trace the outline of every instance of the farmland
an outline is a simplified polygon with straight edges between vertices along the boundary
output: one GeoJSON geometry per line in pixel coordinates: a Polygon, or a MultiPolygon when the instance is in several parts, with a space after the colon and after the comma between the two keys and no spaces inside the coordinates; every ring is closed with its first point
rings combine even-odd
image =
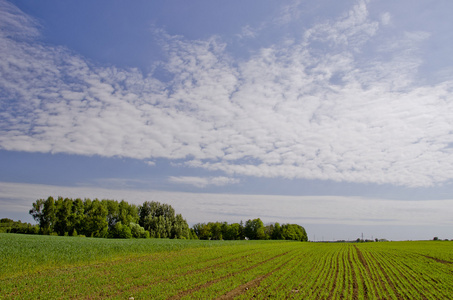
{"type": "Polygon", "coordinates": [[[248,299],[253,298],[296,299],[449,299],[453,293],[453,242],[439,241],[364,243],[310,243],[279,241],[204,241],[160,239],[120,240],[68,237],[0,234],[0,299],[71,299],[75,298],[98,299],[192,299],[248,299]]]}

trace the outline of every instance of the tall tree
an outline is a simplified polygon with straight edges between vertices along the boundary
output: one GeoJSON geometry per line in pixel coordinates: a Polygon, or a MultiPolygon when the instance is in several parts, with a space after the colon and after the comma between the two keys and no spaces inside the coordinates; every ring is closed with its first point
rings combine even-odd
{"type": "Polygon", "coordinates": [[[260,218],[256,218],[258,219],[248,220],[245,225],[244,230],[245,236],[249,239],[253,240],[257,240],[266,239],[266,237],[264,229],[264,225],[260,218]]]}
{"type": "Polygon", "coordinates": [[[85,208],[86,220],[86,225],[85,230],[87,236],[100,237],[106,237],[108,233],[108,226],[107,217],[108,211],[106,206],[102,202],[97,199],[93,200],[92,203],[89,199],[85,202],[86,204],[85,208]]]}
{"type": "Polygon", "coordinates": [[[182,216],[177,219],[175,215],[175,210],[170,205],[157,202],[147,202],[140,206],[138,212],[139,225],[145,228],[145,230],[149,231],[151,237],[164,238],[177,238],[181,236],[189,237],[188,226],[182,216]],[[175,226],[179,227],[174,229],[175,226]]]}
{"type": "Polygon", "coordinates": [[[117,201],[113,200],[104,200],[106,199],[102,200],[103,205],[107,208],[107,221],[109,230],[113,230],[114,227],[116,223],[120,221],[119,218],[119,205],[117,201]]]}
{"type": "Polygon", "coordinates": [[[55,204],[56,210],[56,216],[54,228],[55,233],[56,231],[60,236],[67,235],[73,232],[73,225],[71,222],[71,216],[73,201],[68,198],[63,199],[63,198],[59,196],[55,204]]]}
{"type": "Polygon", "coordinates": [[[213,240],[221,240],[223,239],[222,230],[222,224],[219,222],[212,222],[211,224],[210,222],[211,238],[213,240]]]}
{"type": "Polygon", "coordinates": [[[136,223],[138,220],[138,208],[134,205],[132,205],[123,200],[119,203],[118,208],[118,220],[124,225],[128,225],[128,227],[130,223],[136,223]]]}
{"type": "Polygon", "coordinates": [[[172,231],[171,238],[182,239],[189,239],[190,235],[189,227],[185,219],[184,220],[181,214],[177,214],[176,216],[172,227],[172,231]]]}
{"type": "Polygon", "coordinates": [[[199,223],[198,223],[193,226],[193,229],[195,233],[200,240],[207,240],[211,239],[211,229],[209,224],[199,223]]]}
{"type": "Polygon", "coordinates": [[[40,225],[43,234],[49,234],[53,232],[53,228],[56,220],[56,214],[55,216],[56,209],[55,202],[53,197],[49,197],[44,201],[43,212],[43,222],[42,227],[40,223],[40,225]]]}
{"type": "Polygon", "coordinates": [[[74,236],[78,235],[78,234],[83,232],[85,221],[84,205],[83,201],[79,198],[73,200],[72,210],[71,212],[70,219],[73,226],[73,231],[69,233],[74,236]]]}
{"type": "Polygon", "coordinates": [[[42,230],[44,222],[44,214],[43,212],[45,199],[39,199],[32,204],[32,209],[29,210],[29,213],[33,218],[39,224],[40,230],[42,230]]]}

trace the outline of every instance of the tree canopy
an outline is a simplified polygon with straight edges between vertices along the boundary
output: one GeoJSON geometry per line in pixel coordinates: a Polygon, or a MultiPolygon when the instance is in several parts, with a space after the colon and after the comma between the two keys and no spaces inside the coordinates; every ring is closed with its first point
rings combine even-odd
{"type": "Polygon", "coordinates": [[[280,226],[280,223],[270,224],[265,226],[261,219],[257,218],[252,220],[247,220],[245,224],[241,223],[235,223],[229,224],[226,222],[219,222],[199,223],[194,225],[193,228],[194,234],[200,239],[221,240],[219,239],[230,240],[239,240],[243,239],[256,240],[265,240],[269,239],[278,240],[286,240],[307,241],[308,239],[305,229],[301,226],[296,224],[285,224],[280,226]]]}
{"type": "Polygon", "coordinates": [[[265,225],[260,218],[250,219],[245,222],[235,223],[220,222],[198,223],[191,228],[181,214],[177,214],[171,205],[153,201],[147,201],[138,206],[129,203],[124,200],[120,201],[105,199],[74,199],[59,197],[55,200],[52,196],[45,199],[39,199],[34,202],[29,212],[39,226],[27,227],[23,226],[16,232],[61,235],[118,238],[161,238],[184,239],[221,240],[265,240],[269,239],[307,241],[307,235],[305,230],[302,226],[295,224],[281,224],[277,223],[265,225]]]}
{"type": "Polygon", "coordinates": [[[175,215],[174,209],[169,205],[156,202],[146,202],[138,207],[125,201],[90,199],[74,199],[59,197],[55,200],[52,196],[45,199],[38,199],[29,212],[39,225],[39,233],[44,234],[71,235],[83,235],[93,237],[128,238],[164,237],[169,238],[189,238],[189,226],[181,215],[175,215]]]}

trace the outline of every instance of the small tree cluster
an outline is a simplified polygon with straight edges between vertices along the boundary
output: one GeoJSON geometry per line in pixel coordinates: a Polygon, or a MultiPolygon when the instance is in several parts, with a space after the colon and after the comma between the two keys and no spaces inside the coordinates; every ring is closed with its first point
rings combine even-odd
{"type": "Polygon", "coordinates": [[[280,225],[279,223],[271,224],[265,226],[261,220],[258,217],[257,219],[249,220],[244,225],[242,221],[239,223],[228,224],[227,222],[219,222],[199,223],[194,225],[192,229],[194,234],[200,239],[211,240],[239,240],[243,239],[256,240],[265,240],[269,239],[278,240],[289,240],[306,241],[308,240],[306,232],[302,226],[295,224],[286,224],[280,225]]]}
{"type": "Polygon", "coordinates": [[[189,239],[189,227],[187,223],[183,218],[181,214],[175,214],[174,210],[170,205],[157,202],[146,202],[141,206],[139,208],[139,225],[149,232],[151,237],[160,238],[178,238],[189,239]]]}
{"type": "Polygon", "coordinates": [[[144,238],[151,237],[174,238],[189,238],[189,227],[181,215],[175,215],[174,209],[170,205],[162,204],[158,202],[146,202],[141,206],[132,205],[123,200],[119,202],[115,200],[81,199],[72,199],[59,197],[56,201],[52,196],[45,199],[40,199],[33,203],[33,207],[29,212],[38,223],[40,234],[47,234],[70,235],[74,236],[81,235],[96,237],[123,238],[144,238]]]}
{"type": "Polygon", "coordinates": [[[193,233],[198,239],[205,240],[242,240],[245,238],[244,233],[244,227],[242,223],[237,223],[229,224],[226,222],[210,222],[208,223],[201,223],[195,224],[192,228],[193,233]]]}
{"type": "Polygon", "coordinates": [[[308,241],[308,237],[304,227],[297,224],[284,224],[280,226],[279,222],[273,225],[269,225],[265,228],[267,228],[268,235],[270,239],[279,240],[289,240],[304,241],[308,241]]]}
{"type": "Polygon", "coordinates": [[[0,220],[0,233],[13,233],[32,234],[36,234],[40,231],[37,225],[33,225],[29,223],[24,223],[20,221],[13,221],[12,219],[4,218],[0,220]]]}

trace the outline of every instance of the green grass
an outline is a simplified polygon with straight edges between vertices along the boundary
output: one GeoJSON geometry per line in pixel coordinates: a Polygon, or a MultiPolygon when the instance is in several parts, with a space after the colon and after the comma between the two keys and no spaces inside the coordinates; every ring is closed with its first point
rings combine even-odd
{"type": "Polygon", "coordinates": [[[240,299],[416,299],[448,299],[453,293],[453,242],[433,242],[343,243],[334,244],[275,241],[209,241],[144,239],[138,240],[121,240],[0,234],[1,271],[0,284],[0,299],[127,299],[132,296],[136,299],[216,299],[222,297],[240,299]]]}
{"type": "Polygon", "coordinates": [[[182,240],[158,239],[109,239],[32,235],[10,234],[0,233],[0,278],[7,276],[13,276],[19,274],[43,270],[47,268],[69,265],[80,264],[113,260],[127,256],[141,255],[159,252],[177,251],[188,248],[211,247],[218,247],[224,245],[228,245],[232,246],[236,243],[241,243],[241,241],[232,242],[218,241],[182,240]]]}

